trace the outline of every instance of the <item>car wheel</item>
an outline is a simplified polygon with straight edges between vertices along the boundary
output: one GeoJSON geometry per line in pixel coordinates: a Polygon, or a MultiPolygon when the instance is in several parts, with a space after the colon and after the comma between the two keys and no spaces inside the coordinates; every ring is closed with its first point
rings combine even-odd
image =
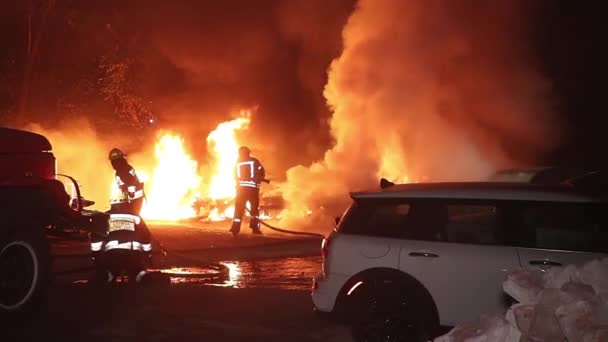
{"type": "Polygon", "coordinates": [[[362,342],[375,342],[383,341],[390,342],[402,341],[425,342],[431,340],[432,330],[427,328],[433,326],[433,317],[425,313],[426,309],[416,297],[415,293],[396,283],[384,280],[371,280],[367,282],[365,291],[360,291],[354,299],[356,304],[354,308],[355,316],[352,322],[352,334],[355,341],[362,342]]]}
{"type": "Polygon", "coordinates": [[[19,314],[27,312],[37,307],[44,296],[48,283],[50,260],[48,244],[43,233],[30,235],[17,235],[0,244],[0,314],[19,314]]]}

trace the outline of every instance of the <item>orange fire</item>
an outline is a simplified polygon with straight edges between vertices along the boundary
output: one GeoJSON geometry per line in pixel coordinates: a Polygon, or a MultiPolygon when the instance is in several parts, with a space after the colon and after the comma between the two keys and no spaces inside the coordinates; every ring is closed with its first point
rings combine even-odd
{"type": "MultiPolygon", "coordinates": [[[[199,173],[198,164],[188,153],[184,147],[184,140],[177,134],[162,134],[156,144],[154,166],[151,171],[135,166],[140,180],[145,183],[146,200],[141,214],[145,219],[173,221],[196,216],[200,214],[207,214],[210,221],[217,221],[232,218],[234,211],[233,201],[236,194],[236,187],[233,170],[238,156],[238,149],[237,132],[247,128],[250,122],[250,113],[242,110],[241,117],[221,123],[207,136],[207,141],[211,158],[208,169],[204,170],[205,182],[199,173]],[[199,213],[193,206],[201,197],[211,202],[208,213],[199,213]]],[[[117,186],[113,182],[112,195],[115,199],[119,193],[117,186]]]]}
{"type": "Polygon", "coordinates": [[[376,175],[376,179],[384,178],[389,179],[394,182],[399,183],[408,183],[412,181],[408,175],[403,172],[407,169],[405,161],[402,157],[403,153],[394,153],[394,147],[400,145],[394,144],[389,147],[384,149],[381,153],[380,167],[378,172],[376,175]]]}
{"type": "MultiPolygon", "coordinates": [[[[157,164],[149,180],[145,185],[147,199],[142,211],[142,216],[147,219],[174,220],[191,217],[196,214],[191,205],[199,193],[201,178],[198,174],[198,163],[190,157],[185,150],[182,138],[178,135],[164,134],[156,145],[155,154],[157,164]]],[[[142,173],[142,178],[146,178],[142,173]]]]}
{"type": "Polygon", "coordinates": [[[247,127],[250,121],[249,117],[242,117],[219,124],[216,129],[209,134],[207,138],[208,145],[211,149],[212,155],[215,162],[215,166],[213,170],[213,175],[208,192],[208,197],[212,199],[217,199],[234,198],[236,186],[233,169],[238,157],[238,145],[235,134],[236,131],[247,127]]]}
{"type": "MultiPolygon", "coordinates": [[[[213,175],[209,185],[207,195],[209,199],[217,201],[231,201],[235,197],[236,185],[234,177],[234,166],[238,157],[238,149],[239,145],[236,136],[236,132],[247,128],[250,122],[249,116],[249,112],[243,111],[240,117],[230,121],[220,123],[215,130],[210,133],[207,138],[208,146],[214,161],[213,175]]],[[[223,210],[215,208],[210,211],[209,216],[209,220],[222,220],[233,217],[234,212],[234,208],[232,204],[223,210]]]]}
{"type": "MultiPolygon", "coordinates": [[[[141,214],[145,219],[160,220],[177,220],[194,216],[196,214],[191,204],[198,195],[201,179],[198,174],[198,164],[189,156],[184,147],[184,141],[179,135],[166,133],[160,136],[155,148],[155,166],[152,172],[136,167],[139,179],[145,184],[146,197],[141,214]]],[[[112,182],[112,198],[117,198],[120,192],[115,182],[112,182]]]]}
{"type": "MultiPolygon", "coordinates": [[[[154,153],[140,153],[130,154],[129,161],[135,169],[139,178],[145,185],[144,189],[146,196],[141,215],[147,220],[172,221],[199,216],[208,216],[210,220],[223,220],[232,218],[234,211],[233,203],[235,195],[234,165],[238,157],[239,135],[249,127],[251,114],[249,110],[243,110],[237,118],[219,124],[207,137],[208,149],[211,158],[200,167],[198,163],[188,151],[183,137],[176,133],[167,133],[159,134],[154,146],[154,153]],[[208,204],[199,210],[196,206],[201,199],[208,204]]],[[[28,129],[44,134],[50,138],[54,145],[59,166],[63,173],[73,175],[80,181],[81,189],[85,197],[96,201],[97,205],[94,209],[106,210],[110,199],[118,199],[120,194],[105,149],[109,144],[96,136],[95,131],[86,124],[79,123],[73,127],[68,127],[55,131],[33,126],[28,129]],[[75,138],[79,141],[86,141],[86,144],[74,144],[75,138]]],[[[270,217],[266,212],[259,215],[265,219],[270,217]]]]}

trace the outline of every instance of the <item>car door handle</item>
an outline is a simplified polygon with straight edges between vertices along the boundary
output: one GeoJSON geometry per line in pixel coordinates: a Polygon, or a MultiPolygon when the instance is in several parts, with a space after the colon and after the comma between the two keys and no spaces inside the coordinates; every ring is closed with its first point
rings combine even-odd
{"type": "Polygon", "coordinates": [[[539,266],[562,266],[562,263],[557,262],[548,260],[533,260],[529,262],[530,265],[539,266]]]}
{"type": "Polygon", "coordinates": [[[421,252],[411,252],[410,251],[409,256],[415,257],[419,257],[436,258],[440,256],[438,255],[433,253],[421,252]]]}

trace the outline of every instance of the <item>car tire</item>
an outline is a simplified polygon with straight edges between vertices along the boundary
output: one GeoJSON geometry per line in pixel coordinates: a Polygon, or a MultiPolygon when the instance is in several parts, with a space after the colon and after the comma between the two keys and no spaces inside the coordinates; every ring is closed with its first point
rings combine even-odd
{"type": "Polygon", "coordinates": [[[423,342],[432,340],[437,324],[437,320],[430,309],[435,303],[425,303],[422,296],[412,287],[393,280],[380,278],[365,281],[365,288],[355,292],[351,301],[350,310],[353,315],[351,321],[351,330],[354,340],[358,342],[394,341],[423,342]]]}
{"type": "Polygon", "coordinates": [[[50,260],[49,245],[42,228],[21,231],[0,242],[0,316],[18,317],[24,314],[30,313],[39,308],[45,296],[49,284],[50,268],[50,260]]]}

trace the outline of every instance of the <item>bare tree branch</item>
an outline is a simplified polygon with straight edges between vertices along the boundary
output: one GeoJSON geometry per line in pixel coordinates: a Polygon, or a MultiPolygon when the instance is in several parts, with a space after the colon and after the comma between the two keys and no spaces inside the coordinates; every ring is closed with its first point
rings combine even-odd
{"type": "Polygon", "coordinates": [[[55,0],[50,0],[46,1],[46,6],[43,8],[37,29],[34,29],[32,22],[35,12],[35,3],[31,0],[28,3],[27,17],[28,27],[28,35],[26,49],[26,58],[18,101],[17,108],[17,123],[21,123],[24,121],[28,106],[30,86],[33,68],[35,64],[45,27],[49,17],[55,6],[55,0]]]}

